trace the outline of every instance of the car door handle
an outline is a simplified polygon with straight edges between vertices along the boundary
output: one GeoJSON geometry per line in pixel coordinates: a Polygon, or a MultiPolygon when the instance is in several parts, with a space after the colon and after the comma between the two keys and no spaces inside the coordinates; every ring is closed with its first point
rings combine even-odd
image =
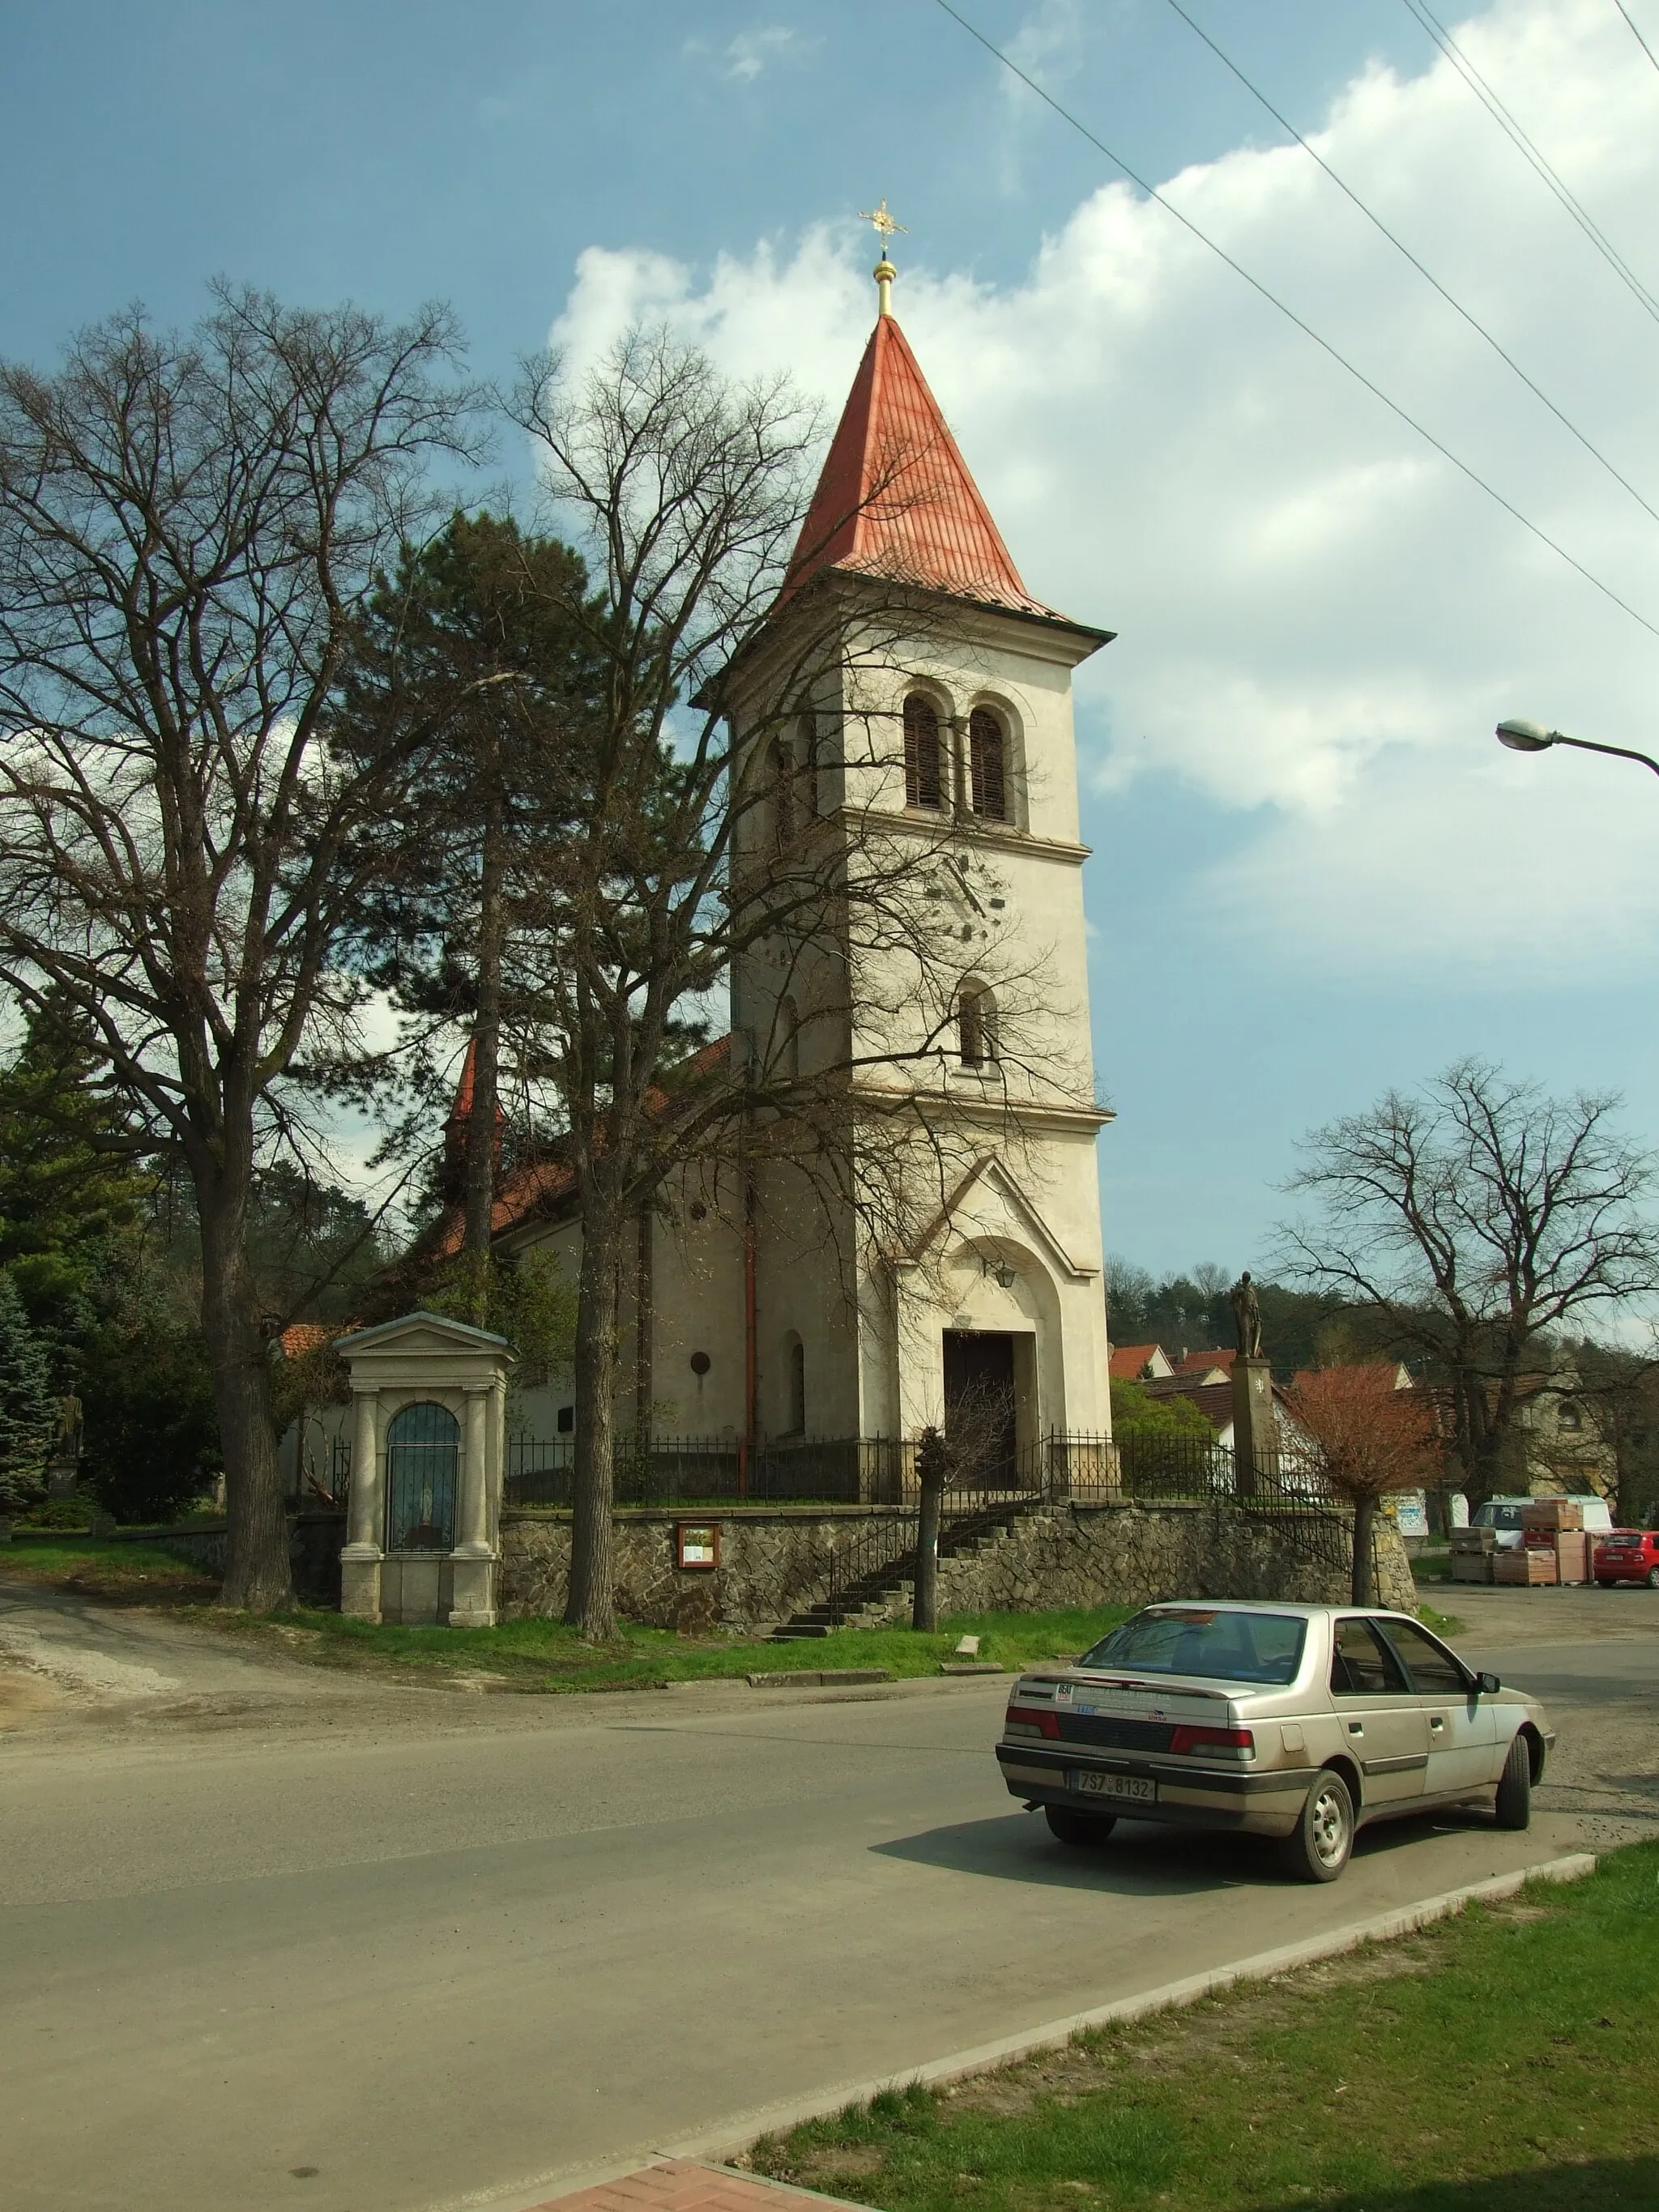
{"type": "Polygon", "coordinates": [[[1431,1730],[1443,1730],[1445,1724],[1443,1716],[1431,1716],[1429,1723],[1431,1730]]]}
{"type": "Polygon", "coordinates": [[[1364,1725],[1362,1722],[1357,1721],[1351,1721],[1347,1723],[1348,1732],[1352,1736],[1359,1736],[1364,1735],[1364,1725]]]}

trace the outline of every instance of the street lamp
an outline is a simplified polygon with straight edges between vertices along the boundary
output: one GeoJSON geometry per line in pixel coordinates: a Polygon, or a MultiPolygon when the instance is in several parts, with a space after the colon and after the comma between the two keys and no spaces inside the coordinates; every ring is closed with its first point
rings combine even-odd
{"type": "Polygon", "coordinates": [[[1510,750],[1533,754],[1559,744],[1639,762],[1659,775],[1659,762],[1640,751],[1573,738],[1524,719],[1514,718],[1498,724],[1495,735],[1510,750]]]}

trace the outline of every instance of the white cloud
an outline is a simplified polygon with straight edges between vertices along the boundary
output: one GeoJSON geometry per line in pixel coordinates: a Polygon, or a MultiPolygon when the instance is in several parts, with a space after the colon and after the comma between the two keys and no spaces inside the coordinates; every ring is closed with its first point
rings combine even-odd
{"type": "MultiPolygon", "coordinates": [[[[1099,803],[1149,769],[1170,773],[1248,816],[1238,854],[1202,881],[1200,897],[1281,967],[1503,975],[1645,968],[1659,946],[1658,795],[1638,769],[1565,754],[1519,761],[1498,753],[1489,733],[1501,714],[1518,712],[1618,744],[1652,744],[1659,641],[1613,607],[1401,423],[1159,209],[1115,183],[1085,200],[1012,288],[905,268],[896,305],[1030,586],[1068,611],[1121,632],[1079,680],[1099,803]]],[[[1182,172],[1167,188],[1178,205],[1592,570],[1659,623],[1659,526],[1601,471],[1295,148],[1243,149],[1182,172]]],[[[1659,335],[1447,65],[1408,80],[1371,67],[1338,96],[1315,143],[1657,506],[1659,422],[1650,405],[1659,335]]],[[[1589,208],[1650,281],[1650,211],[1659,184],[1659,82],[1601,0],[1502,0],[1456,34],[1589,208]]],[[[666,315],[737,372],[784,364],[837,405],[866,333],[872,301],[859,264],[817,233],[786,255],[768,243],[701,277],[660,257],[587,252],[557,333],[582,353],[635,314],[666,315]]]]}
{"type": "Polygon", "coordinates": [[[769,69],[781,64],[799,64],[819,47],[821,40],[804,37],[792,26],[774,24],[754,26],[737,34],[716,54],[708,40],[697,37],[687,40],[682,51],[688,58],[703,61],[713,59],[725,78],[740,83],[752,83],[769,69]]]}

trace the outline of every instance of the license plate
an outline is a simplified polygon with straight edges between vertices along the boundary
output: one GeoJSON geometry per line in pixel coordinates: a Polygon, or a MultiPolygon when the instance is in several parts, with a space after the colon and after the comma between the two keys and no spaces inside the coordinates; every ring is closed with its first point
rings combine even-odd
{"type": "Polygon", "coordinates": [[[1096,1771],[1079,1771],[1071,1775],[1070,1784],[1073,1790],[1081,1794],[1107,1797],[1122,1802],[1147,1803],[1158,1801],[1158,1785],[1151,1778],[1096,1771]]]}

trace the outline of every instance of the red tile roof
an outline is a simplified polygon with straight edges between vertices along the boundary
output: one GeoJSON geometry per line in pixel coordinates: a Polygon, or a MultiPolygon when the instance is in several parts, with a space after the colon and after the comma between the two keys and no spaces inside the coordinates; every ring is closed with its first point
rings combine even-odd
{"type": "Polygon", "coordinates": [[[1051,620],[1065,620],[1028,592],[896,319],[878,316],[848,396],[785,581],[786,594],[824,569],[858,571],[1051,620]]]}
{"type": "Polygon", "coordinates": [[[1231,1365],[1237,1355],[1235,1348],[1222,1348],[1212,1351],[1188,1351],[1177,1364],[1177,1373],[1203,1373],[1218,1366],[1230,1374],[1231,1365]]]}
{"type": "MultiPolygon", "coordinates": [[[[533,1218],[550,1212],[575,1189],[574,1170],[561,1159],[549,1158],[510,1171],[499,1181],[492,1207],[491,1234],[498,1237],[533,1218]]],[[[729,1035],[709,1042],[671,1073],[668,1088],[654,1085],[647,1092],[647,1111],[659,1115],[672,1109],[676,1093],[690,1080],[714,1073],[730,1060],[732,1040],[729,1035]]],[[[416,1250],[427,1261],[447,1259],[460,1250],[465,1233],[464,1208],[452,1205],[417,1241],[416,1250]]]]}
{"type": "Polygon", "coordinates": [[[349,1323],[337,1323],[328,1325],[312,1322],[295,1322],[282,1330],[277,1340],[284,1355],[288,1359],[296,1359],[320,1348],[348,1332],[349,1323]]]}
{"type": "Polygon", "coordinates": [[[1231,1382],[1205,1384],[1190,1376],[1178,1376],[1152,1380],[1144,1386],[1149,1398],[1159,1401],[1179,1398],[1197,1407],[1219,1436],[1231,1423],[1234,1417],[1231,1382]]]}
{"type": "Polygon", "coordinates": [[[1146,1366],[1161,1346],[1154,1343],[1110,1347],[1109,1365],[1110,1378],[1117,1380],[1139,1380],[1146,1366]]]}
{"type": "MultiPolygon", "coordinates": [[[[470,1120],[473,1110],[476,1079],[477,1041],[475,1036],[468,1041],[454,1101],[449,1118],[450,1124],[458,1124],[470,1120]]],[[[504,1122],[506,1116],[498,1095],[495,1105],[495,1118],[498,1127],[504,1122]]]]}

